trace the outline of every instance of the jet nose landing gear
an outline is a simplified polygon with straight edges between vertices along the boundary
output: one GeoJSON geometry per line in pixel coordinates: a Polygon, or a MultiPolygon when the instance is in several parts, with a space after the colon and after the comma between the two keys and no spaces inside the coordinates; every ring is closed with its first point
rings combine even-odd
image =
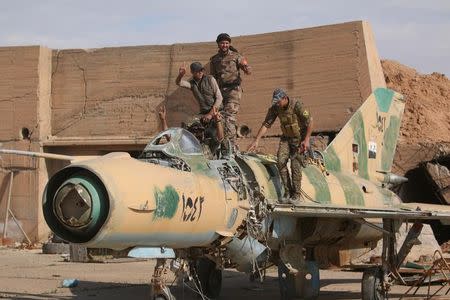
{"type": "Polygon", "coordinates": [[[156,264],[151,282],[151,288],[152,286],[150,298],[152,300],[175,300],[175,297],[172,295],[168,286],[166,286],[166,273],[167,275],[166,259],[158,258],[156,264]]]}

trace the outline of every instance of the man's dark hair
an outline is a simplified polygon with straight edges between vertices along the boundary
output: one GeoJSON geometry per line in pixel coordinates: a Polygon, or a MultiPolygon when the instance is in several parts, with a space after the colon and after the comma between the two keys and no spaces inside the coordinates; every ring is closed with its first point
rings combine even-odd
{"type": "Polygon", "coordinates": [[[216,43],[218,43],[224,40],[228,40],[226,41],[231,42],[231,38],[229,34],[225,33],[221,33],[217,36],[216,41],[216,43]]]}

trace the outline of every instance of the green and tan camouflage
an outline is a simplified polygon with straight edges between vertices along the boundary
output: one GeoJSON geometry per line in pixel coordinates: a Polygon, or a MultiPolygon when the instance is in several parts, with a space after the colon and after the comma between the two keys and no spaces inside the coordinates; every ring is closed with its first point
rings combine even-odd
{"type": "Polygon", "coordinates": [[[390,173],[395,151],[402,117],[405,104],[403,96],[391,90],[383,88],[377,88],[362,105],[358,111],[354,114],[340,132],[338,136],[334,139],[324,152],[325,165],[328,170],[338,172],[348,172],[364,179],[376,181],[385,180],[383,175],[390,173]]]}

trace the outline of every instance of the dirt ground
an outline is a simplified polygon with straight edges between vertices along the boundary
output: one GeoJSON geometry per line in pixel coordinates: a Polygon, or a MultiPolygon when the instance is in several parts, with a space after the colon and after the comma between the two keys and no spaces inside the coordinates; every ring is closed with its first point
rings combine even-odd
{"type": "MultiPolygon", "coordinates": [[[[7,299],[148,299],[150,289],[148,284],[154,265],[154,261],[130,261],[126,259],[117,260],[107,263],[73,263],[67,262],[59,255],[51,255],[41,254],[41,250],[21,250],[0,248],[0,299],[7,299]],[[79,285],[74,288],[61,288],[61,281],[74,278],[79,279],[79,285]]],[[[279,299],[276,269],[270,269],[266,281],[262,284],[249,282],[247,275],[231,270],[225,270],[222,292],[220,299],[232,299],[236,300],[245,299],[279,299]]],[[[360,292],[362,273],[356,272],[333,270],[320,271],[321,281],[321,290],[319,299],[361,299],[360,292]]],[[[172,290],[177,299],[200,299],[187,287],[183,288],[176,285],[172,290]]],[[[398,299],[408,288],[395,285],[388,299],[398,299]]],[[[426,289],[422,288],[422,293],[426,293],[426,289]]]]}
{"type": "Polygon", "coordinates": [[[427,142],[429,143],[450,142],[450,80],[443,74],[438,73],[426,74],[421,74],[414,69],[391,60],[383,60],[382,65],[387,86],[392,89],[403,94],[406,99],[405,111],[402,122],[400,132],[400,143],[408,143],[427,142]]]}

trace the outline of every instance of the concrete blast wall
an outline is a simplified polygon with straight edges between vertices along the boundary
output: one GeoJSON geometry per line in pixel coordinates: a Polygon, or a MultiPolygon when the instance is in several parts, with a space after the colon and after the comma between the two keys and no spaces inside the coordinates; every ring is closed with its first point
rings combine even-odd
{"type": "MultiPolygon", "coordinates": [[[[216,43],[177,44],[166,46],[155,46],[108,48],[89,51],[81,50],[69,50],[53,51],[52,108],[52,135],[59,137],[92,136],[106,136],[120,134],[132,136],[146,136],[155,134],[159,129],[156,112],[159,105],[166,100],[170,125],[177,126],[198,110],[190,91],[176,87],[174,81],[180,65],[197,60],[205,64],[217,50],[216,43]]],[[[342,127],[346,120],[371,91],[374,86],[384,86],[384,80],[369,25],[363,22],[353,22],[343,24],[233,38],[233,45],[247,57],[253,68],[253,75],[242,78],[244,91],[239,118],[239,122],[255,130],[259,127],[270,102],[272,92],[275,87],[284,87],[292,96],[301,98],[314,115],[321,116],[315,120],[316,129],[321,131],[336,130],[342,127]]],[[[273,133],[279,133],[278,127],[274,126],[273,133]]]]}
{"type": "MultiPolygon", "coordinates": [[[[197,105],[190,92],[177,87],[174,82],[180,65],[198,60],[205,64],[218,49],[214,42],[203,43],[107,48],[88,50],[51,50],[44,47],[16,47],[0,48],[0,65],[2,69],[0,80],[0,141],[4,148],[65,153],[72,154],[82,151],[87,154],[101,154],[110,150],[140,150],[147,139],[160,130],[157,114],[159,107],[165,103],[168,109],[169,126],[177,126],[197,112],[197,105]]],[[[233,38],[233,45],[247,57],[253,69],[253,75],[243,77],[243,95],[238,123],[249,126],[254,134],[264,118],[274,87],[284,87],[292,97],[300,97],[315,118],[315,131],[335,131],[342,127],[351,115],[375,87],[385,87],[384,79],[370,26],[365,22],[357,21],[342,24],[233,38]]],[[[16,170],[12,194],[12,209],[34,241],[42,240],[47,233],[40,210],[41,195],[48,176],[47,165],[52,172],[62,165],[33,159],[13,157],[4,154],[1,158],[0,189],[0,223],[4,216],[9,180],[9,170],[16,170]]],[[[274,125],[270,131],[271,135],[279,134],[278,126],[274,125]]],[[[276,138],[268,138],[267,145],[276,145],[276,138]]],[[[240,139],[240,145],[248,145],[248,139],[240,139]]]]}
{"type": "MultiPolygon", "coordinates": [[[[50,98],[51,76],[51,50],[44,47],[35,46],[33,47],[16,47],[0,48],[0,64],[2,71],[0,83],[0,141],[2,148],[42,152],[42,142],[50,133],[50,98]]],[[[41,212],[40,197],[48,177],[44,162],[32,158],[6,155],[1,155],[0,160],[0,226],[3,230],[9,188],[11,181],[10,172],[14,172],[12,188],[11,209],[31,239],[35,241],[45,238],[47,230],[41,212]]],[[[20,240],[24,237],[17,226],[10,217],[8,225],[8,237],[20,240]]]]}

